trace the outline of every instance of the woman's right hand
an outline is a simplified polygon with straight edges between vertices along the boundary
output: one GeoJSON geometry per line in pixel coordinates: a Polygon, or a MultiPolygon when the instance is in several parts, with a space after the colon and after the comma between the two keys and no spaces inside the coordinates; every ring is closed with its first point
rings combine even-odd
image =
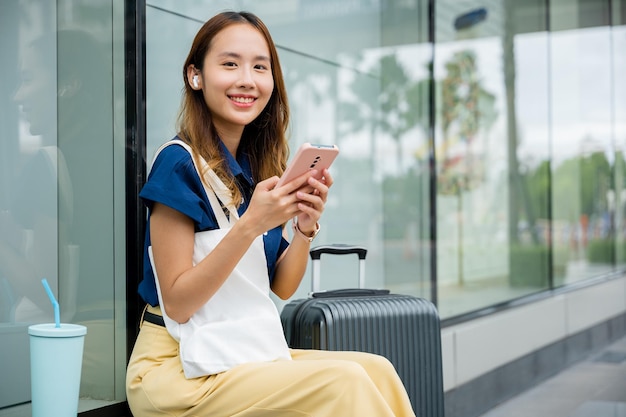
{"type": "Polygon", "coordinates": [[[312,170],[308,172],[280,187],[276,187],[279,178],[275,176],[260,182],[256,186],[248,208],[240,220],[243,220],[255,229],[255,234],[261,234],[277,226],[285,223],[301,213],[297,203],[303,202],[297,196],[297,191],[312,192],[313,188],[308,183],[308,179],[316,174],[317,170],[312,170]]]}

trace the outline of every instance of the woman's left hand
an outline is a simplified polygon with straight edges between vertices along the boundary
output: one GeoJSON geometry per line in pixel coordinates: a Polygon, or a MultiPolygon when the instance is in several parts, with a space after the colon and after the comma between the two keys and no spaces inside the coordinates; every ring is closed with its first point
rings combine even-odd
{"type": "MultiPolygon", "coordinates": [[[[322,180],[317,180],[311,176],[295,192],[297,214],[295,214],[298,228],[303,235],[312,236],[317,228],[317,223],[325,207],[329,189],[333,183],[333,178],[325,168],[322,172],[322,180]]],[[[288,249],[284,251],[278,261],[274,279],[271,285],[271,289],[279,298],[286,300],[294,294],[300,284],[306,268],[310,246],[306,239],[294,238],[288,249]]],[[[288,233],[284,230],[285,239],[288,233]]]]}
{"type": "Polygon", "coordinates": [[[312,177],[308,179],[307,186],[314,189],[308,193],[302,190],[297,191],[296,197],[300,200],[297,208],[301,211],[298,215],[298,226],[301,231],[306,234],[312,233],[316,228],[316,224],[320,218],[326,204],[329,188],[333,185],[333,180],[328,169],[324,169],[322,173],[323,175],[322,179],[318,180],[312,177]]]}

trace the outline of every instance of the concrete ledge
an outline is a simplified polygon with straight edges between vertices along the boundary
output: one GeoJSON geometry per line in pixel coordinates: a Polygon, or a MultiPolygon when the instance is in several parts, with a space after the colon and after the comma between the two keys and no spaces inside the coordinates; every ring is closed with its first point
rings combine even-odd
{"type": "Polygon", "coordinates": [[[467,382],[447,391],[445,395],[445,417],[471,417],[478,416],[502,402],[520,393],[586,357],[597,350],[626,335],[626,311],[608,320],[566,337],[489,371],[467,382]]]}
{"type": "Polygon", "coordinates": [[[563,293],[539,301],[442,329],[442,350],[444,385],[444,391],[452,390],[535,351],[626,313],[626,275],[597,284],[563,293]]]}

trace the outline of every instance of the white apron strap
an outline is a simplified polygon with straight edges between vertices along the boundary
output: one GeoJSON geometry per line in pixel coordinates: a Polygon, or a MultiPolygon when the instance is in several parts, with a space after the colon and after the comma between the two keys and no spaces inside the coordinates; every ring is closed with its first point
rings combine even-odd
{"type": "Polygon", "coordinates": [[[237,210],[232,203],[232,199],[230,191],[213,170],[209,168],[205,160],[200,155],[199,158],[202,168],[201,170],[197,165],[191,147],[183,141],[179,139],[175,139],[165,143],[158,148],[153,159],[155,160],[161,151],[168,146],[175,144],[179,145],[189,152],[193,163],[200,178],[211,206],[220,228],[229,228],[239,218],[237,210]],[[230,216],[227,218],[222,207],[223,206],[228,209],[230,216]],[[205,170],[205,175],[200,174],[205,170]]]}

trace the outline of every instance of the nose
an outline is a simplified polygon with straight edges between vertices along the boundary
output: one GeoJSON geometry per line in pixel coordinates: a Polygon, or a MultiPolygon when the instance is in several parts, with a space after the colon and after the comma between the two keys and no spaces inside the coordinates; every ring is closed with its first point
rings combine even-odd
{"type": "Polygon", "coordinates": [[[253,71],[252,69],[243,67],[245,68],[241,68],[240,73],[240,77],[238,81],[238,85],[239,87],[248,88],[253,88],[255,85],[253,71]]]}
{"type": "Polygon", "coordinates": [[[15,91],[13,95],[13,101],[14,101],[19,104],[21,104],[23,101],[24,92],[23,83],[20,83],[20,84],[15,91]]]}

